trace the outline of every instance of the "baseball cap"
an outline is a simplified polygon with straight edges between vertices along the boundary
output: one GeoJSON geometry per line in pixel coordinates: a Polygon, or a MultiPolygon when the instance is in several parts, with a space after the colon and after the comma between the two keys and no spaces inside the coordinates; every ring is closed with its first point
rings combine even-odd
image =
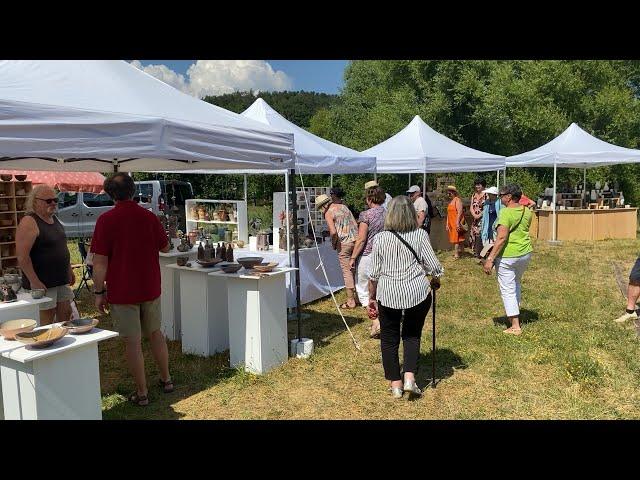
{"type": "Polygon", "coordinates": [[[412,193],[421,191],[420,187],[416,185],[413,185],[408,189],[406,193],[412,193]]]}
{"type": "Polygon", "coordinates": [[[481,192],[487,194],[491,194],[498,195],[499,193],[499,191],[497,187],[493,186],[491,187],[486,189],[481,192]]]}
{"type": "Polygon", "coordinates": [[[379,186],[378,182],[374,180],[371,181],[367,182],[366,182],[364,186],[365,191],[366,190],[374,187],[379,186]]]}

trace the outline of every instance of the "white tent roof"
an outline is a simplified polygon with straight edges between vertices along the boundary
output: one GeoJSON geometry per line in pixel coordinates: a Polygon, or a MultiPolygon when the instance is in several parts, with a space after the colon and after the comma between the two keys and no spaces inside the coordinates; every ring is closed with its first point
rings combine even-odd
{"type": "Polygon", "coordinates": [[[0,168],[38,170],[111,171],[116,163],[125,171],[174,170],[202,168],[231,169],[251,168],[280,170],[293,167],[293,135],[281,132],[183,93],[145,73],[124,61],[0,61],[0,168]]]}
{"type": "Polygon", "coordinates": [[[377,157],[377,173],[404,173],[473,172],[488,171],[504,169],[505,165],[504,157],[487,153],[473,149],[456,142],[437,132],[427,125],[417,114],[410,123],[402,130],[385,141],[362,152],[377,157]]]}
{"type": "Polygon", "coordinates": [[[546,144],[534,150],[506,158],[507,166],[530,167],[553,167],[555,163],[559,167],[579,167],[584,168],[636,162],[640,162],[640,150],[626,148],[614,145],[601,140],[591,135],[582,129],[573,122],[563,133],[546,144]]]}
{"type": "Polygon", "coordinates": [[[302,173],[335,174],[360,173],[374,173],[376,168],[376,160],[374,156],[364,154],[321,138],[299,127],[286,119],[276,111],[262,99],[258,98],[254,103],[241,114],[242,116],[262,123],[280,131],[293,133],[295,142],[296,162],[298,171],[302,173]]]}

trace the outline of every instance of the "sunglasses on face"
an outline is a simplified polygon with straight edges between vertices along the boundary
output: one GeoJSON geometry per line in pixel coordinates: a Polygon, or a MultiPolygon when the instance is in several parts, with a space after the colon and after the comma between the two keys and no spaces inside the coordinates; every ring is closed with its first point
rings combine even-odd
{"type": "Polygon", "coordinates": [[[48,205],[57,203],[57,198],[49,198],[47,199],[36,197],[36,199],[46,202],[48,205]]]}
{"type": "Polygon", "coordinates": [[[509,193],[500,193],[499,192],[498,197],[502,197],[506,195],[509,195],[509,193]]]}

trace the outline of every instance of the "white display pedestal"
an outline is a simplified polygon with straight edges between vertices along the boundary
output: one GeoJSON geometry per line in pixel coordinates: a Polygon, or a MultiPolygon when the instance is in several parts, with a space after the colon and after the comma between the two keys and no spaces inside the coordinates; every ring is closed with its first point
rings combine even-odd
{"type": "Polygon", "coordinates": [[[100,381],[97,342],[117,336],[116,332],[94,328],[92,332],[80,335],[68,335],[51,346],[44,349],[33,349],[15,341],[0,340],[0,374],[2,381],[3,410],[5,419],[98,420],[102,419],[101,408],[100,381]]]}
{"type": "Polygon", "coordinates": [[[176,263],[176,257],[181,256],[188,256],[191,261],[195,259],[197,255],[197,247],[193,247],[191,251],[187,252],[180,252],[174,249],[167,253],[159,252],[159,258],[161,277],[161,311],[162,315],[161,324],[161,328],[166,338],[170,340],[180,340],[181,336],[181,316],[179,278],[178,272],[167,268],[167,265],[176,263]]]}
{"type": "Polygon", "coordinates": [[[229,324],[227,312],[227,292],[225,280],[207,275],[220,270],[218,266],[211,268],[202,268],[195,261],[193,267],[182,267],[175,264],[166,265],[168,269],[172,269],[179,274],[179,289],[181,314],[182,352],[205,356],[210,356],[217,352],[221,352],[229,349],[229,324]]]}
{"type": "Polygon", "coordinates": [[[274,272],[263,274],[259,277],[248,275],[244,269],[234,274],[215,272],[208,275],[212,278],[224,278],[227,283],[228,294],[230,363],[231,367],[242,365],[246,371],[261,374],[286,361],[288,357],[286,297],[285,275],[295,268],[281,268],[274,272]]]}
{"type": "Polygon", "coordinates": [[[40,324],[39,304],[51,301],[51,298],[45,297],[38,299],[33,299],[30,293],[23,293],[17,293],[18,301],[7,303],[0,303],[0,324],[10,320],[21,319],[34,319],[39,326],[40,324]]]}

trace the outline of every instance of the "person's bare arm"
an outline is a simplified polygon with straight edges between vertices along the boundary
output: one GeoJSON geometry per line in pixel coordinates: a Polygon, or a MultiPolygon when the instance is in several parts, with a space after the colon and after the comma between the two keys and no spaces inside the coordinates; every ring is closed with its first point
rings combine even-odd
{"type": "Polygon", "coordinates": [[[503,225],[499,225],[497,228],[497,237],[494,244],[493,248],[484,265],[484,269],[485,273],[489,274],[494,264],[495,258],[501,251],[504,245],[508,240],[509,234],[509,230],[507,226],[503,225]]]}
{"type": "Polygon", "coordinates": [[[460,230],[462,221],[464,216],[464,211],[462,203],[462,200],[458,197],[455,204],[457,211],[458,216],[457,217],[457,226],[458,230],[460,230]]]}
{"type": "Polygon", "coordinates": [[[423,224],[426,217],[426,212],[424,211],[420,211],[418,212],[417,213],[417,224],[418,228],[421,228],[423,224]]]}
{"type": "MultiPolygon", "coordinates": [[[[108,265],[108,256],[97,254],[94,253],[93,262],[93,272],[92,276],[94,284],[94,292],[105,292],[105,283],[108,265]]],[[[95,296],[95,304],[99,311],[105,312],[105,308],[107,305],[106,295],[103,293],[95,296]]]]}
{"type": "Polygon", "coordinates": [[[363,221],[359,225],[358,232],[358,236],[356,240],[352,254],[351,253],[350,267],[354,269],[356,260],[363,250],[366,243],[368,230],[368,224],[363,221]]]}
{"type": "Polygon", "coordinates": [[[46,287],[38,277],[34,269],[30,256],[30,252],[36,239],[39,234],[39,230],[35,221],[31,216],[25,216],[21,220],[16,232],[16,248],[18,264],[23,273],[27,276],[32,289],[46,289],[46,287]]]}
{"type": "Polygon", "coordinates": [[[329,209],[328,208],[324,215],[326,221],[328,226],[330,235],[334,235],[337,234],[332,216],[329,209]]]}

